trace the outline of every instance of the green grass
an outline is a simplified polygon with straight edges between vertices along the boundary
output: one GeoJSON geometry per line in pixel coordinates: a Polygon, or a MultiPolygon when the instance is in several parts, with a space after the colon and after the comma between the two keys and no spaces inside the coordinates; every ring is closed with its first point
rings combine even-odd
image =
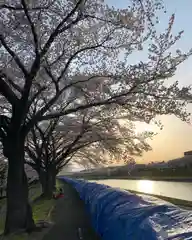
{"type": "Polygon", "coordinates": [[[33,201],[40,196],[42,192],[41,191],[41,186],[38,182],[37,184],[33,185],[29,188],[29,200],[32,202],[33,201]]]}
{"type": "Polygon", "coordinates": [[[55,199],[40,199],[37,201],[33,204],[32,203],[33,217],[35,222],[38,222],[40,220],[50,220],[49,217],[50,219],[49,213],[54,206],[55,201],[53,200],[55,199]]]}
{"type": "Polygon", "coordinates": [[[63,181],[57,179],[56,182],[56,188],[58,189],[63,187],[63,181]]]}
{"type": "Polygon", "coordinates": [[[20,234],[16,234],[4,237],[3,235],[0,239],[3,240],[28,240],[29,238],[28,239],[28,234],[27,233],[24,233],[20,234]]]}
{"type": "MultiPolygon", "coordinates": [[[[41,189],[40,184],[37,184],[29,188],[29,198],[31,203],[33,214],[34,220],[36,224],[39,220],[43,220],[47,221],[50,220],[50,212],[54,207],[55,200],[51,199],[40,198],[41,193],[41,189]]],[[[0,211],[0,234],[2,234],[4,229],[5,220],[6,208],[6,199],[4,199],[0,201],[0,208],[2,207],[5,209],[2,211],[0,211]]],[[[20,240],[24,240],[28,239],[26,232],[21,234],[17,234],[9,237],[4,238],[0,238],[1,239],[20,240]]]]}

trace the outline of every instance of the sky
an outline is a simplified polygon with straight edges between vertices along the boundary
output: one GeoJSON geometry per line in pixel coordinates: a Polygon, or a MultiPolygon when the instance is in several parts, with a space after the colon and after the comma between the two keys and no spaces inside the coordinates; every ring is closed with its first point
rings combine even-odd
{"type": "MultiPolygon", "coordinates": [[[[142,158],[137,159],[138,162],[164,161],[183,156],[183,152],[188,150],[192,150],[192,125],[185,123],[173,116],[162,116],[158,118],[162,121],[164,127],[162,131],[158,130],[158,134],[153,140],[149,142],[154,150],[143,154],[142,158]]],[[[173,33],[176,33],[184,29],[184,34],[181,40],[177,43],[176,48],[183,50],[189,50],[192,46],[192,30],[191,26],[192,22],[192,16],[191,12],[192,6],[192,0],[164,0],[164,2],[167,13],[162,15],[159,20],[160,20],[159,29],[166,29],[168,25],[169,18],[171,14],[175,13],[175,24],[173,29],[173,33]]],[[[175,75],[171,80],[172,81],[178,80],[181,85],[188,85],[192,84],[192,57],[186,61],[179,66],[175,75]]],[[[107,2],[112,5],[118,8],[126,8],[126,7],[130,0],[108,0],[107,2]]],[[[152,130],[155,128],[152,126],[147,126],[143,124],[137,124],[138,130],[152,130]]],[[[192,114],[192,105],[188,105],[188,109],[192,114]]],[[[142,59],[142,52],[141,57],[142,59]]]]}
{"type": "MultiPolygon", "coordinates": [[[[153,149],[154,150],[144,153],[142,157],[136,159],[138,163],[146,163],[154,161],[167,161],[175,158],[182,157],[184,152],[192,149],[192,124],[188,124],[180,120],[173,116],[161,116],[157,118],[162,121],[163,125],[163,130],[158,129],[152,125],[147,126],[147,125],[141,123],[137,124],[137,131],[153,130],[159,133],[151,140],[149,142],[153,149]]],[[[191,12],[192,6],[192,0],[164,0],[164,3],[167,13],[160,16],[160,22],[158,26],[158,30],[162,31],[167,28],[170,16],[175,12],[175,23],[173,29],[173,34],[177,34],[179,31],[184,30],[184,33],[181,39],[177,42],[176,47],[182,51],[186,51],[192,48],[192,16],[191,12]]],[[[179,66],[174,77],[170,81],[172,82],[178,80],[181,86],[184,86],[192,84],[192,57],[186,61],[179,66]]],[[[109,4],[114,6],[117,8],[125,8],[129,4],[130,0],[105,0],[109,4]]],[[[146,57],[140,52],[138,55],[130,60],[140,60],[146,57]]],[[[71,169],[75,171],[81,170],[79,166],[74,165],[71,169]]],[[[192,113],[192,104],[188,106],[188,110],[192,113]]]]}

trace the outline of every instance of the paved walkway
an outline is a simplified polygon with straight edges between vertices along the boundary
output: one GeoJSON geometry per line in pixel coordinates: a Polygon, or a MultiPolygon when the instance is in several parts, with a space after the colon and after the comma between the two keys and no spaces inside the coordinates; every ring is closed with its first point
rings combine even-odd
{"type": "Polygon", "coordinates": [[[85,207],[83,202],[79,197],[78,193],[67,183],[63,183],[64,194],[64,198],[58,200],[56,207],[52,214],[52,219],[55,224],[44,237],[43,240],[64,240],[62,239],[71,240],[97,240],[101,239],[96,235],[90,224],[90,220],[88,215],[85,210],[85,207]]]}

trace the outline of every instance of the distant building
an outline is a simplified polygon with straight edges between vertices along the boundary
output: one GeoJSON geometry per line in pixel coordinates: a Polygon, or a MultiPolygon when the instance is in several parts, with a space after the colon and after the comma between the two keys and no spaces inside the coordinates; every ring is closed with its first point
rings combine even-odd
{"type": "Polygon", "coordinates": [[[167,162],[161,161],[163,162],[156,162],[150,163],[146,166],[148,167],[155,168],[153,167],[162,168],[169,168],[169,164],[167,162]]]}
{"type": "Polygon", "coordinates": [[[184,156],[192,156],[192,151],[186,151],[185,153],[184,151],[184,156]]]}
{"type": "Polygon", "coordinates": [[[147,165],[145,164],[137,164],[133,167],[136,169],[141,169],[147,167],[147,165]]]}
{"type": "Polygon", "coordinates": [[[192,165],[192,151],[186,151],[188,152],[184,152],[184,156],[180,158],[175,159],[168,161],[168,163],[170,167],[174,167],[181,166],[181,167],[188,166],[192,165]]]}
{"type": "Polygon", "coordinates": [[[183,157],[178,158],[170,160],[166,162],[165,161],[159,162],[152,162],[147,165],[147,168],[151,168],[149,167],[155,168],[153,167],[160,168],[173,168],[177,167],[192,166],[192,151],[188,151],[184,152],[184,153],[183,157]]]}

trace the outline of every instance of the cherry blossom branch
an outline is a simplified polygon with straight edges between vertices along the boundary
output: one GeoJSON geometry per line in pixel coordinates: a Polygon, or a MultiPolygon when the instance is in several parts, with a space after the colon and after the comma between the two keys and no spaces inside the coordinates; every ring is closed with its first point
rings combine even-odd
{"type": "Polygon", "coordinates": [[[18,102],[18,100],[19,100],[15,94],[11,89],[7,83],[5,82],[4,75],[3,76],[0,72],[0,92],[7,100],[12,106],[16,106],[18,102]]]}
{"type": "Polygon", "coordinates": [[[1,42],[3,46],[6,50],[12,57],[15,61],[18,66],[22,71],[25,77],[28,77],[29,75],[28,71],[26,70],[24,65],[14,51],[12,50],[11,49],[6,42],[5,39],[1,33],[0,36],[0,42],[1,42]]]}

